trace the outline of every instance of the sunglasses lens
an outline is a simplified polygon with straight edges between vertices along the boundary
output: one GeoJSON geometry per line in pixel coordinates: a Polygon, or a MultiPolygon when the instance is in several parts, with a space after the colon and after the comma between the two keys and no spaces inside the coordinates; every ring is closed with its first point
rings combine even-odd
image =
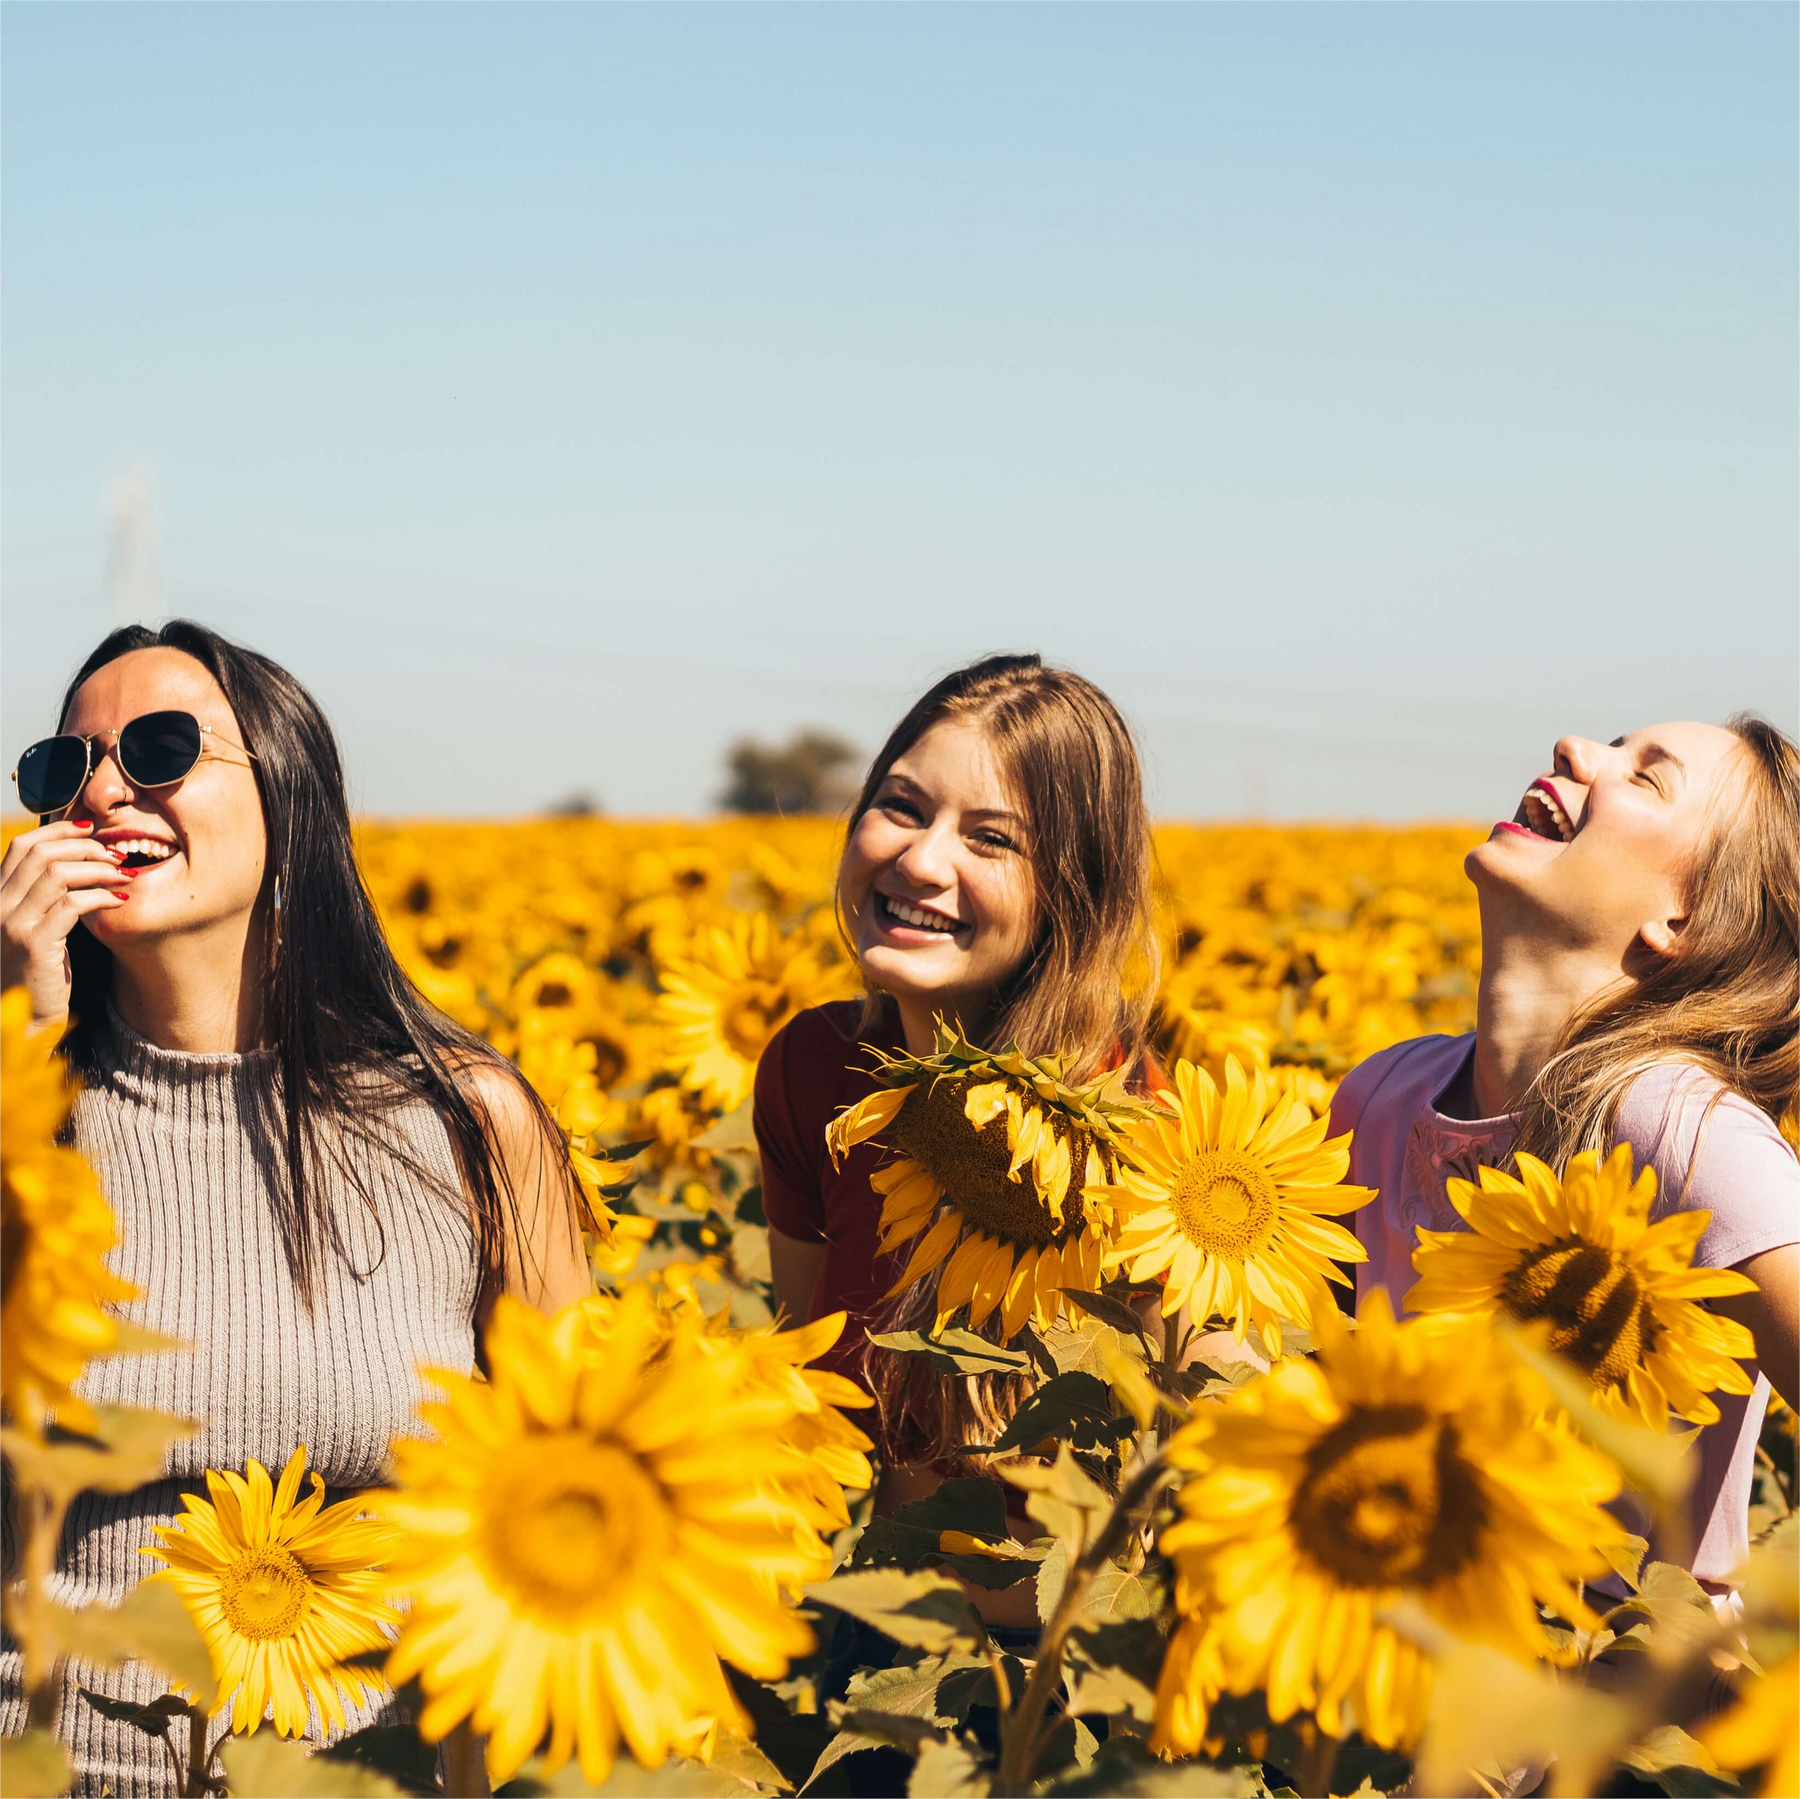
{"type": "Polygon", "coordinates": [[[145,787],[158,787],[179,781],[193,769],[199,759],[202,737],[198,721],[190,714],[178,710],[149,713],[131,721],[122,731],[119,740],[119,762],[129,781],[145,787]]]}
{"type": "Polygon", "coordinates": [[[58,735],[29,746],[20,757],[16,772],[21,803],[29,813],[40,814],[59,812],[71,804],[81,791],[88,772],[87,747],[82,738],[58,735]]]}

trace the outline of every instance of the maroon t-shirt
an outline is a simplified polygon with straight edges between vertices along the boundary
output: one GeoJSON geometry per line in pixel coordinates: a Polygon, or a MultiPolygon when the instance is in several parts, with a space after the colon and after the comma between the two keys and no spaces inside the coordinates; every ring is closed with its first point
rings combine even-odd
{"type": "MultiPolygon", "coordinates": [[[[755,1079],[753,1121],[762,1161],[764,1209],[770,1226],[792,1239],[827,1245],[805,1322],[842,1309],[849,1315],[840,1339],[818,1364],[860,1380],[867,1331],[882,1299],[902,1269],[895,1256],[877,1256],[882,1199],[869,1184],[885,1153],[879,1141],[856,1145],[836,1167],[826,1144],[826,1128],[842,1109],[876,1091],[872,1045],[856,1036],[863,1004],[853,999],[800,1012],[776,1033],[763,1052],[755,1079]]],[[[877,1040],[889,1052],[902,1047],[897,1033],[877,1040]]]]}

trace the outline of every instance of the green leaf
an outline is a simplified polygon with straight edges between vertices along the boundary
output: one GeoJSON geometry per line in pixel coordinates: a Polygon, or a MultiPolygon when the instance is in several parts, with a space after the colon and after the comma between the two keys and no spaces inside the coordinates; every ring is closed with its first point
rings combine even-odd
{"type": "Polygon", "coordinates": [[[945,1728],[963,1721],[983,1684],[991,1686],[991,1671],[985,1658],[959,1654],[929,1658],[915,1664],[856,1672],[849,1681],[844,1703],[853,1710],[882,1712],[923,1719],[945,1728]]]}
{"type": "Polygon", "coordinates": [[[874,1519],[858,1543],[854,1557],[855,1566],[895,1566],[913,1570],[938,1557],[941,1532],[956,1529],[992,1542],[1009,1536],[1004,1491],[996,1481],[984,1476],[948,1479],[924,1499],[904,1505],[888,1516],[874,1519]]]}
{"type": "Polygon", "coordinates": [[[927,1742],[922,1746],[907,1788],[909,1799],[984,1799],[990,1790],[989,1777],[966,1746],[954,1739],[927,1742]]]}
{"type": "Polygon", "coordinates": [[[708,1764],[713,1770],[730,1776],[744,1786],[760,1791],[787,1793],[793,1790],[792,1784],[753,1740],[721,1731],[708,1764]]]}
{"type": "Polygon", "coordinates": [[[351,1733],[317,1752],[321,1760],[344,1762],[370,1769],[391,1779],[411,1793],[436,1793],[436,1747],[424,1743],[413,1724],[397,1725],[370,1725],[351,1733]]]}
{"type": "Polygon", "coordinates": [[[4,1755],[0,1757],[0,1799],[50,1799],[67,1791],[72,1778],[72,1771],[65,1749],[52,1731],[35,1727],[5,1745],[4,1755]]]}
{"type": "Polygon", "coordinates": [[[970,1652],[983,1647],[987,1633],[966,1594],[952,1578],[932,1571],[903,1572],[892,1568],[844,1573],[807,1589],[807,1599],[839,1609],[883,1632],[901,1645],[938,1654],[955,1648],[970,1652]]]}
{"type": "Polygon", "coordinates": [[[1078,1448],[1093,1449],[1134,1433],[1133,1420],[1114,1416],[1108,1386],[1091,1374],[1077,1371],[1060,1374],[1033,1393],[1021,1406],[994,1447],[994,1454],[1031,1448],[1048,1439],[1066,1442],[1078,1448]]]}
{"type": "Polygon", "coordinates": [[[746,1100],[734,1110],[723,1115],[693,1141],[695,1147],[714,1152],[755,1151],[757,1145],[753,1127],[753,1100],[746,1100]]]}
{"type": "Polygon", "coordinates": [[[89,1438],[53,1429],[50,1440],[40,1445],[16,1429],[0,1428],[0,1448],[12,1463],[20,1484],[48,1493],[54,1502],[62,1505],[87,1489],[113,1495],[129,1492],[163,1476],[169,1445],[192,1437],[201,1427],[198,1423],[156,1411],[97,1404],[95,1433],[89,1438]]]}
{"type": "Polygon", "coordinates": [[[1614,1572],[1635,1589],[1639,1584],[1644,1558],[1648,1549],[1647,1539],[1629,1534],[1620,1542],[1609,1539],[1600,1546],[1614,1572]]]}
{"type": "Polygon", "coordinates": [[[1109,1565],[1100,1569],[1092,1580],[1078,1616],[1078,1628],[1089,1628],[1106,1623],[1156,1618],[1161,1610],[1163,1592],[1159,1582],[1141,1572],[1130,1572],[1109,1565]]]}
{"type": "Polygon", "coordinates": [[[1132,1334],[1147,1343],[1147,1334],[1143,1322],[1133,1307],[1115,1294],[1065,1287],[1059,1290],[1076,1308],[1104,1322],[1122,1333],[1132,1334]]]}
{"type": "Polygon", "coordinates": [[[1113,1498],[1076,1463],[1066,1442],[1060,1445],[1055,1463],[1049,1466],[1029,1461],[1010,1464],[998,1470],[1006,1480],[1028,1492],[1027,1513],[1061,1542],[1085,1544],[1094,1520],[1110,1512],[1113,1498]]]}
{"type": "Polygon", "coordinates": [[[1151,1753],[1139,1737],[1121,1733],[1100,1744],[1087,1766],[1065,1769],[1046,1790],[1051,1799],[1099,1799],[1103,1796],[1143,1796],[1148,1799],[1255,1799],[1265,1791],[1253,1767],[1217,1767],[1195,1761],[1168,1762],[1151,1753]]]}
{"type": "Polygon", "coordinates": [[[1695,1770],[1714,1779],[1732,1780],[1718,1765],[1706,1747],[1686,1732],[1673,1724],[1663,1724],[1622,1754],[1620,1759],[1624,1765],[1655,1780],[1670,1770],[1695,1770]]]}
{"type": "Polygon", "coordinates": [[[228,1738],[219,1751],[232,1799],[325,1799],[336,1794],[354,1799],[400,1799],[405,1790],[368,1767],[313,1754],[299,1742],[284,1740],[271,1730],[258,1730],[249,1736],[228,1738]]]}
{"type": "Polygon", "coordinates": [[[1040,1565],[1036,1581],[1036,1603],[1040,1622],[1047,1624],[1059,1601],[1067,1577],[1068,1557],[1068,1545],[1059,1539],[1040,1565]]]}
{"type": "Polygon", "coordinates": [[[899,1355],[924,1355],[943,1372],[959,1375],[1020,1372],[1031,1366],[1028,1354],[999,1346],[967,1330],[951,1328],[934,1338],[916,1330],[884,1334],[867,1333],[870,1343],[899,1355]]]}
{"type": "Polygon", "coordinates": [[[102,1716],[140,1731],[147,1736],[159,1738],[166,1736],[174,1719],[191,1715],[188,1702],[173,1694],[166,1694],[146,1704],[119,1700],[81,1685],[78,1691],[83,1700],[102,1716]]]}
{"type": "Polygon", "coordinates": [[[47,1603],[45,1615],[57,1653],[75,1656],[96,1666],[111,1669],[127,1658],[146,1662],[202,1699],[211,1698],[215,1682],[206,1645],[176,1590],[164,1581],[144,1580],[116,1608],[94,1605],[75,1610],[47,1603]]]}

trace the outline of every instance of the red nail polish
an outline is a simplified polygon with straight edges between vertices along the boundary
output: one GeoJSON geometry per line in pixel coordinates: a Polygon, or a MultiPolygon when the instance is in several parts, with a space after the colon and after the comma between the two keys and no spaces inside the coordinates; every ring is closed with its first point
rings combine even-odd
{"type": "Polygon", "coordinates": [[[135,878],[143,871],[139,868],[125,866],[121,865],[117,872],[128,877],[135,878]]]}
{"type": "Polygon", "coordinates": [[[118,898],[123,901],[128,899],[129,895],[129,891],[113,890],[113,896],[118,898]]]}
{"type": "Polygon", "coordinates": [[[81,820],[75,822],[77,828],[84,831],[91,832],[94,828],[92,821],[81,820]]]}

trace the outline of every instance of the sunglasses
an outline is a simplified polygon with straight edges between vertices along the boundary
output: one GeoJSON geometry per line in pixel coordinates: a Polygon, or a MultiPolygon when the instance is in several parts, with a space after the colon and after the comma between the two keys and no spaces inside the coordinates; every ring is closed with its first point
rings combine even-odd
{"type": "MultiPolygon", "coordinates": [[[[133,786],[150,789],[171,785],[185,778],[200,760],[209,737],[256,761],[256,755],[214,732],[186,711],[172,710],[143,714],[118,730],[115,754],[121,772],[133,786]]],[[[23,752],[13,776],[24,809],[40,816],[61,813],[73,805],[95,769],[94,744],[116,733],[101,732],[90,735],[60,734],[34,743],[23,752]]]]}

